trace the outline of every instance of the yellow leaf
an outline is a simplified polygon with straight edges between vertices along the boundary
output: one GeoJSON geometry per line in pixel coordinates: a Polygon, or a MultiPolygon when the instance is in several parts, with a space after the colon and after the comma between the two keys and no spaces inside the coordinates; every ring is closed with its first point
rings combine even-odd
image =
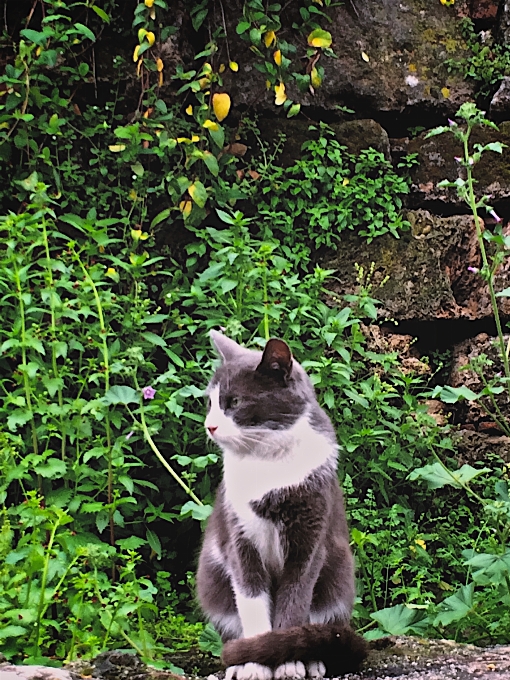
{"type": "Polygon", "coordinates": [[[175,140],[179,143],[189,143],[190,141],[190,139],[186,137],[179,137],[175,140]]]}
{"type": "Polygon", "coordinates": [[[271,82],[270,80],[266,80],[265,82],[266,88],[267,89],[269,90],[271,87],[271,82]]]}
{"type": "Polygon", "coordinates": [[[147,32],[145,37],[151,47],[154,44],[155,40],[155,34],[152,32],[147,32]]]}
{"type": "Polygon", "coordinates": [[[140,49],[140,45],[138,44],[135,48],[133,54],[133,60],[135,63],[138,59],[138,54],[140,49]]]}
{"type": "Polygon", "coordinates": [[[106,276],[117,282],[119,281],[119,275],[117,271],[113,268],[109,267],[105,273],[106,276]]]}
{"type": "Polygon", "coordinates": [[[141,43],[148,32],[145,28],[140,28],[138,31],[138,39],[139,43],[141,43]]]}
{"type": "Polygon", "coordinates": [[[192,204],[191,200],[184,200],[179,203],[179,208],[185,218],[188,217],[192,209],[192,204]]]}
{"type": "Polygon", "coordinates": [[[238,63],[234,61],[230,61],[229,65],[230,69],[234,72],[238,72],[239,68],[238,63]]]}
{"type": "Polygon", "coordinates": [[[152,8],[153,5],[155,0],[144,0],[144,4],[149,8],[152,8]]]}
{"type": "Polygon", "coordinates": [[[275,105],[281,105],[286,101],[287,97],[285,91],[285,87],[284,83],[280,82],[278,86],[277,84],[274,89],[275,89],[275,105]]]}
{"type": "Polygon", "coordinates": [[[313,47],[324,48],[329,48],[332,43],[332,37],[330,33],[319,28],[311,32],[308,37],[308,44],[313,47]]]}
{"type": "Polygon", "coordinates": [[[409,71],[413,73],[417,71],[417,68],[415,64],[411,63],[410,62],[408,69],[409,67],[409,71]]]}
{"type": "Polygon", "coordinates": [[[316,2],[314,3],[321,5],[319,6],[323,6],[323,0],[313,0],[313,2],[316,2]]]}
{"type": "Polygon", "coordinates": [[[158,77],[158,86],[160,87],[162,86],[164,81],[163,72],[159,72],[158,77]]]}
{"type": "Polygon", "coordinates": [[[202,91],[204,89],[210,86],[210,81],[208,77],[204,77],[199,79],[199,84],[202,91]]]}
{"type": "Polygon", "coordinates": [[[117,144],[115,145],[109,145],[109,150],[113,152],[119,152],[123,151],[126,147],[126,145],[124,144],[117,144]]]}
{"type": "Polygon", "coordinates": [[[282,61],[282,57],[281,50],[276,50],[273,55],[274,60],[277,65],[280,66],[281,66],[282,61]]]}
{"type": "Polygon", "coordinates": [[[137,198],[137,192],[133,189],[132,188],[128,195],[131,200],[136,200],[137,198]]]}
{"type": "Polygon", "coordinates": [[[347,186],[349,184],[350,180],[348,178],[344,178],[342,182],[343,187],[344,186],[347,186]]]}
{"type": "Polygon", "coordinates": [[[191,142],[195,143],[200,141],[200,136],[195,134],[191,136],[191,142]]]}
{"type": "Polygon", "coordinates": [[[322,80],[320,76],[316,67],[314,66],[312,69],[310,76],[311,80],[311,83],[314,88],[317,88],[321,86],[322,80]]]}
{"type": "Polygon", "coordinates": [[[149,15],[152,20],[154,21],[156,18],[156,12],[154,8],[152,8],[149,15]]]}
{"type": "Polygon", "coordinates": [[[209,119],[208,119],[203,123],[203,127],[210,130],[217,131],[219,128],[219,124],[209,119]]]}
{"type": "Polygon", "coordinates": [[[361,55],[362,59],[366,62],[368,62],[370,61],[370,57],[363,51],[362,50],[361,55]]]}
{"type": "Polygon", "coordinates": [[[190,104],[185,110],[186,114],[191,115],[193,114],[193,106],[190,104]]]}
{"type": "Polygon", "coordinates": [[[426,551],[426,544],[424,540],[422,539],[415,539],[415,543],[421,547],[422,549],[426,551]]]}
{"type": "Polygon", "coordinates": [[[131,237],[136,241],[140,240],[142,233],[141,229],[132,229],[131,232],[131,237]]]}
{"type": "Polygon", "coordinates": [[[276,43],[276,33],[272,30],[266,32],[264,38],[264,43],[266,47],[267,48],[268,48],[276,43]]]}
{"type": "Polygon", "coordinates": [[[450,91],[448,87],[443,87],[441,90],[441,92],[445,98],[449,98],[450,94],[450,91]]]}
{"type": "Polygon", "coordinates": [[[164,64],[161,58],[158,58],[156,61],[157,72],[162,72],[164,67],[164,64]]]}
{"type": "Polygon", "coordinates": [[[225,64],[221,63],[218,70],[220,74],[224,72],[226,69],[226,68],[225,64]]]}
{"type": "Polygon", "coordinates": [[[206,74],[211,74],[213,69],[212,68],[211,64],[205,62],[202,68],[202,72],[206,74]]]}
{"type": "Polygon", "coordinates": [[[231,105],[231,101],[230,96],[226,93],[214,93],[212,100],[213,109],[217,119],[220,122],[224,120],[228,115],[231,105]]]}

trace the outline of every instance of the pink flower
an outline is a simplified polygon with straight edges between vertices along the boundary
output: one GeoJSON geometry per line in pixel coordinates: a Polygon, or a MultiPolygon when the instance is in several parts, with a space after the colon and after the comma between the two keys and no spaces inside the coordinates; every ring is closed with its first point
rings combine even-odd
{"type": "Polygon", "coordinates": [[[156,393],[156,390],[151,386],[147,386],[142,389],[142,392],[144,399],[149,400],[149,399],[153,399],[156,393]]]}
{"type": "Polygon", "coordinates": [[[469,266],[468,268],[467,266],[467,270],[473,273],[477,274],[479,271],[479,269],[478,268],[469,266]]]}
{"type": "Polygon", "coordinates": [[[133,430],[131,431],[126,435],[125,439],[128,440],[133,436],[134,432],[133,430]]]}
{"type": "Polygon", "coordinates": [[[502,218],[497,215],[497,213],[493,210],[492,209],[489,213],[493,218],[496,222],[501,222],[502,220],[502,218]]]}
{"type": "Polygon", "coordinates": [[[457,156],[453,158],[455,159],[454,160],[459,163],[462,161],[462,158],[457,156]]]}
{"type": "Polygon", "coordinates": [[[451,120],[453,119],[448,119],[449,126],[454,126],[456,125],[455,121],[451,120]]]}

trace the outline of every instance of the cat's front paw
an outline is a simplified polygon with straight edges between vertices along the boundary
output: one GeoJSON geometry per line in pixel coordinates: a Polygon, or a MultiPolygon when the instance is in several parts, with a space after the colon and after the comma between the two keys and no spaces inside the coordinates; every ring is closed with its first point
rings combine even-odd
{"type": "Polygon", "coordinates": [[[326,669],[324,664],[321,660],[307,663],[307,675],[310,680],[320,680],[325,677],[326,673],[326,669]]]}
{"type": "Polygon", "coordinates": [[[242,665],[238,665],[230,666],[226,669],[225,680],[272,680],[273,676],[272,670],[268,667],[260,664],[250,662],[242,665]]]}
{"type": "Polygon", "coordinates": [[[301,661],[294,661],[292,662],[287,662],[277,667],[274,672],[274,676],[275,680],[303,680],[306,676],[306,669],[304,665],[301,661]]]}

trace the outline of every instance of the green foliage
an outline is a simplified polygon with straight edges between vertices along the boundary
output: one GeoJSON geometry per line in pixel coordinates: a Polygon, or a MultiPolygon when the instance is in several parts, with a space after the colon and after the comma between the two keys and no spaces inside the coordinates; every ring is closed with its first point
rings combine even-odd
{"type": "Polygon", "coordinates": [[[461,73],[464,78],[474,80],[478,83],[480,96],[488,96],[509,72],[510,68],[510,51],[507,45],[497,42],[488,30],[476,33],[473,22],[470,18],[465,17],[461,21],[461,29],[468,49],[470,53],[465,59],[446,59],[446,66],[450,72],[461,73]]]}
{"type": "Polygon", "coordinates": [[[319,127],[311,126],[310,131],[315,137],[304,143],[302,158],[287,168],[280,167],[264,158],[255,166],[260,178],[251,183],[253,200],[258,206],[259,223],[265,235],[275,233],[294,249],[305,246],[318,248],[323,245],[336,248],[345,230],[355,230],[369,241],[388,232],[398,238],[399,232],[410,227],[400,212],[405,194],[409,193],[409,181],[397,172],[383,154],[371,148],[361,151],[359,155],[350,154],[335,138],[332,130],[324,123],[319,127]]]}

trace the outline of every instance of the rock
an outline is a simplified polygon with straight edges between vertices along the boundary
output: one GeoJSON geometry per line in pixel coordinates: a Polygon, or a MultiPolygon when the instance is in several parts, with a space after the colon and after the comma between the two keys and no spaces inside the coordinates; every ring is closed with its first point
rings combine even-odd
{"type": "Polygon", "coordinates": [[[372,649],[361,673],[344,676],[345,680],[363,680],[367,679],[394,680],[468,680],[472,678],[478,680],[508,680],[510,672],[510,646],[498,646],[487,648],[480,648],[473,645],[460,644],[450,640],[429,640],[411,637],[392,637],[372,643],[372,649]]]}
{"type": "MultiPolygon", "coordinates": [[[[443,212],[448,204],[465,206],[465,202],[458,198],[455,189],[438,188],[436,184],[445,179],[454,182],[459,176],[465,178],[463,169],[454,159],[462,155],[461,147],[452,134],[446,133],[427,139],[425,131],[417,137],[408,142],[406,153],[417,153],[419,165],[412,170],[411,207],[426,207],[430,209],[436,208],[443,212]]],[[[474,168],[473,175],[477,182],[475,192],[478,197],[489,194],[492,205],[510,198],[510,146],[505,146],[501,154],[488,151],[483,154],[481,160],[474,168]]],[[[499,126],[499,131],[488,128],[475,128],[472,134],[471,144],[478,143],[484,145],[491,142],[499,141],[506,145],[510,144],[510,121],[505,121],[499,126]]]]}
{"type": "MultiPolygon", "coordinates": [[[[322,85],[316,89],[314,96],[289,87],[287,93],[305,109],[335,110],[340,105],[347,105],[359,114],[371,115],[375,112],[416,114],[426,118],[433,110],[435,116],[452,114],[462,102],[474,98],[474,84],[464,80],[460,74],[449,73],[445,63],[448,59],[463,60],[470,52],[462,36],[458,14],[450,8],[423,0],[354,0],[336,5],[327,12],[333,21],[326,28],[331,32],[336,59],[320,56],[320,65],[326,70],[322,85]]],[[[248,45],[236,36],[234,14],[228,8],[228,2],[225,8],[231,55],[240,63],[240,72],[236,75],[225,72],[224,82],[237,107],[254,106],[259,110],[273,109],[274,93],[265,89],[265,76],[254,68],[253,58],[248,45]]],[[[293,3],[288,3],[283,17],[283,32],[295,21],[301,22],[293,3]]],[[[295,58],[290,70],[304,72],[303,51],[298,49],[299,59],[295,58]]]]}
{"type": "MultiPolygon", "coordinates": [[[[449,384],[453,387],[465,386],[477,393],[483,391],[484,383],[475,370],[465,368],[468,363],[478,360],[484,354],[487,358],[489,363],[481,367],[485,380],[490,382],[497,373],[501,374],[503,368],[497,339],[490,336],[484,332],[455,346],[453,354],[449,384]]],[[[477,431],[502,434],[500,425],[494,421],[498,419],[495,408],[488,397],[484,397],[482,402],[474,401],[464,401],[456,403],[453,409],[456,414],[457,422],[472,424],[477,431]],[[483,402],[485,408],[481,407],[483,402]]],[[[493,395],[498,407],[510,424],[510,398],[505,390],[501,394],[493,395]]],[[[510,336],[506,335],[505,340],[505,346],[509,342],[510,336]]]]}
{"type": "Polygon", "coordinates": [[[490,106],[490,112],[496,119],[500,120],[510,113],[510,76],[504,76],[499,88],[493,97],[490,106]]]}
{"type": "MultiPolygon", "coordinates": [[[[407,211],[407,218],[411,224],[411,230],[403,233],[399,240],[387,234],[369,243],[363,238],[349,232],[342,235],[342,242],[337,252],[324,258],[323,266],[336,270],[335,281],[330,287],[338,294],[353,293],[357,288],[355,262],[369,271],[371,263],[376,263],[372,281],[374,288],[371,294],[382,302],[379,312],[380,318],[395,318],[399,320],[464,319],[474,319],[490,317],[492,312],[487,286],[477,272],[469,271],[468,267],[475,269],[481,265],[473,219],[469,216],[456,215],[449,217],[437,217],[424,210],[407,211]]],[[[510,286],[510,262],[506,261],[499,269],[496,278],[496,291],[510,286]]],[[[510,298],[500,298],[500,311],[510,316],[510,298]]]]}
{"type": "Polygon", "coordinates": [[[6,663],[0,664],[0,680],[75,680],[79,677],[65,669],[30,665],[24,666],[17,666],[6,663]]]}
{"type": "Polygon", "coordinates": [[[472,464],[478,461],[487,461],[494,455],[507,462],[510,462],[510,437],[503,435],[488,435],[481,432],[477,432],[466,429],[462,429],[452,435],[452,439],[457,452],[459,463],[463,464],[465,463],[472,464]]]}

